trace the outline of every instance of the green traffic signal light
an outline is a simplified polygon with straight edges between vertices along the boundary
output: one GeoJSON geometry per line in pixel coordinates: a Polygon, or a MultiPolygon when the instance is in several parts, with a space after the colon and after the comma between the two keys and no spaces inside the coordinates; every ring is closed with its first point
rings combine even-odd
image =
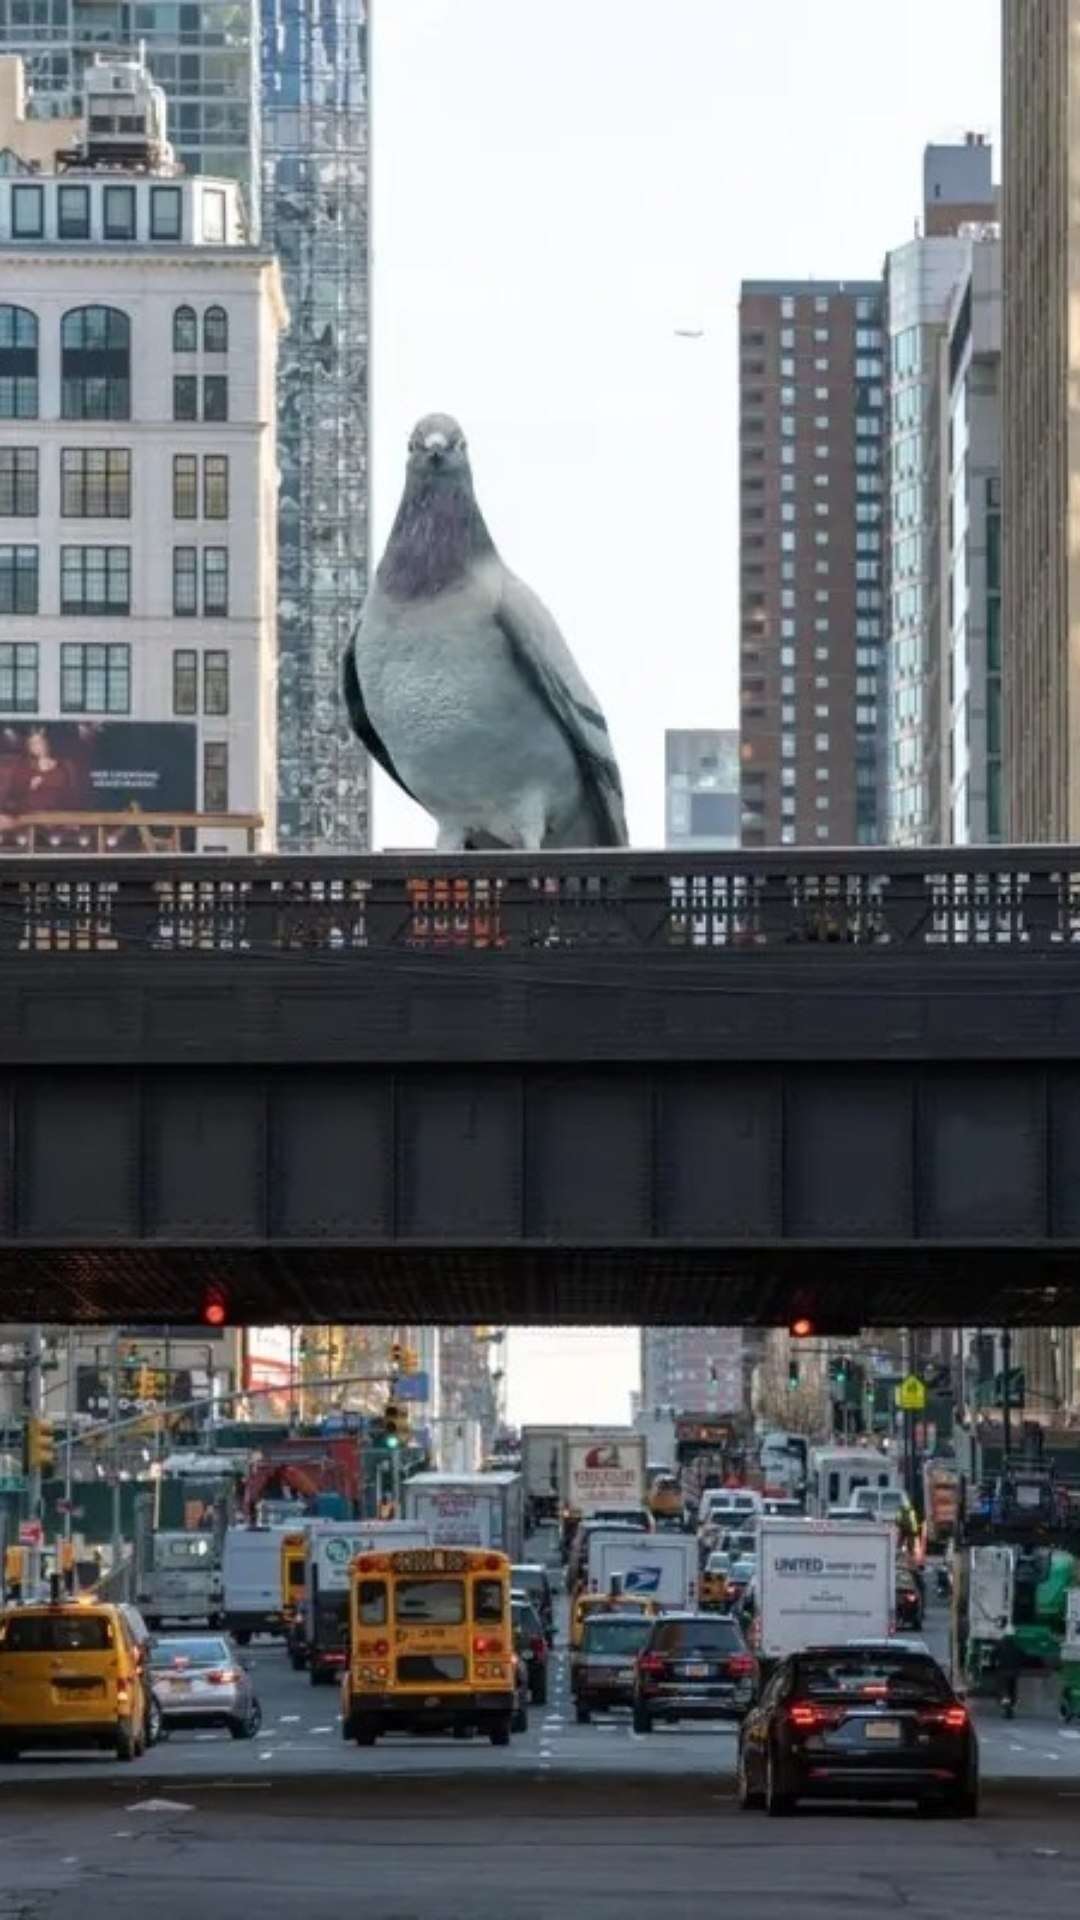
{"type": "Polygon", "coordinates": [[[385,1437],[384,1443],[387,1450],[397,1450],[400,1445],[400,1441],[397,1435],[393,1433],[388,1433],[385,1437]]]}

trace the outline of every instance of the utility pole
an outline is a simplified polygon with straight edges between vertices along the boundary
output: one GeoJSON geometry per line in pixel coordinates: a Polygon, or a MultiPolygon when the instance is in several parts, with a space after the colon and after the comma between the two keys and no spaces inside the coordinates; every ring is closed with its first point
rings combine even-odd
{"type": "Polygon", "coordinates": [[[72,1468],[74,1437],[75,1388],[75,1353],[74,1330],[68,1327],[67,1334],[65,1401],[64,1492],[65,1496],[65,1508],[63,1533],[66,1541],[71,1541],[73,1526],[72,1506],[73,1496],[73,1473],[72,1468]]]}
{"type": "Polygon", "coordinates": [[[1002,1376],[1003,1390],[1002,1397],[1003,1405],[1002,1464],[1004,1469],[1008,1467],[1011,1449],[1011,1410],[1012,1398],[1011,1381],[1012,1359],[1012,1335],[1009,1327],[1003,1327],[1002,1332],[1002,1376]]]}
{"type": "MultiPolygon", "coordinates": [[[[26,1346],[25,1389],[24,1393],[26,1430],[28,1519],[40,1522],[42,1515],[42,1477],[40,1461],[32,1451],[29,1436],[39,1430],[43,1406],[43,1341],[41,1325],[36,1323],[29,1328],[26,1346]]],[[[36,1542],[27,1549],[28,1575],[23,1597],[37,1597],[41,1578],[41,1548],[36,1542]]]]}
{"type": "Polygon", "coordinates": [[[112,1513],[111,1536],[112,1567],[114,1572],[119,1567],[123,1547],[121,1517],[121,1491],[119,1457],[120,1340],[118,1327],[114,1326],[110,1334],[110,1404],[111,1438],[112,1513]]]}

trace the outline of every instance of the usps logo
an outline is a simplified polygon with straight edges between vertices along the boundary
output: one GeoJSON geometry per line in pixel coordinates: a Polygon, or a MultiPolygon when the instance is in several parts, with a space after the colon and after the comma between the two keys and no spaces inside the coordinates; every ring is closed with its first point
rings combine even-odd
{"type": "Polygon", "coordinates": [[[624,1577],[623,1588],[624,1593],[655,1594],[660,1589],[662,1570],[660,1566],[629,1567],[624,1577]]]}

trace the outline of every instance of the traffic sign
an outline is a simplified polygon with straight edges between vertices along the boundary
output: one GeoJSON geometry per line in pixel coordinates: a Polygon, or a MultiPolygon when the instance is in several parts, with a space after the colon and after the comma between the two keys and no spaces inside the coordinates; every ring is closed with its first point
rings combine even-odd
{"type": "Polygon", "coordinates": [[[25,1475],[17,1474],[0,1475],[0,1494],[19,1494],[25,1491],[26,1485],[25,1475]]]}
{"type": "Polygon", "coordinates": [[[896,1405],[905,1412],[920,1412],[925,1409],[927,1396],[925,1382],[918,1376],[909,1373],[896,1388],[896,1405]]]}
{"type": "Polygon", "coordinates": [[[427,1373],[418,1371],[410,1374],[401,1374],[395,1382],[394,1396],[397,1401],[423,1402],[429,1398],[429,1377],[427,1373]]]}
{"type": "Polygon", "coordinates": [[[39,1519],[21,1520],[19,1527],[19,1543],[24,1546],[37,1547],[43,1545],[44,1535],[43,1522],[39,1519]]]}
{"type": "Polygon", "coordinates": [[[69,1515],[73,1518],[82,1518],[84,1510],[73,1502],[65,1499],[61,1499],[56,1502],[57,1513],[69,1515]]]}

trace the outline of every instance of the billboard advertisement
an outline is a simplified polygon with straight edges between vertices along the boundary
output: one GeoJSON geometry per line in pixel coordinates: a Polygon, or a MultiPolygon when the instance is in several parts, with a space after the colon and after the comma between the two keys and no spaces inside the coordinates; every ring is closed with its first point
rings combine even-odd
{"type": "Polygon", "coordinates": [[[194,813],[197,809],[197,726],[192,722],[5,720],[0,727],[0,827],[7,830],[27,815],[121,813],[134,809],[149,813],[194,813]]]}

